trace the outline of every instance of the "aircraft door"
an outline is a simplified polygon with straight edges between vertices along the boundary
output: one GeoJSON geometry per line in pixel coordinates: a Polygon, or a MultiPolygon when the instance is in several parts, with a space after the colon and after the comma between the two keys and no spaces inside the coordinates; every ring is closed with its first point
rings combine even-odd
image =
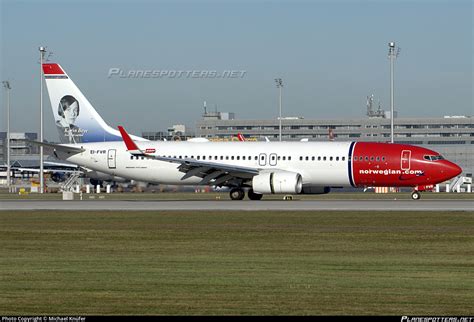
{"type": "Polygon", "coordinates": [[[265,166],[266,164],[267,155],[265,153],[261,153],[259,156],[259,165],[261,166],[265,166]]]}
{"type": "Polygon", "coordinates": [[[107,156],[108,166],[109,169],[115,169],[116,167],[116,149],[109,149],[108,152],[107,156]]]}
{"type": "Polygon", "coordinates": [[[401,170],[409,170],[410,168],[411,151],[409,150],[403,150],[401,153],[401,170]]]}

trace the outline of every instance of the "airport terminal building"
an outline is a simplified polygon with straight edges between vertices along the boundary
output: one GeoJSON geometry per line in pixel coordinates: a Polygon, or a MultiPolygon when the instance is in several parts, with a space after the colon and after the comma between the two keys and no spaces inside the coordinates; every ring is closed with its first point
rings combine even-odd
{"type": "MultiPolygon", "coordinates": [[[[12,164],[16,163],[18,166],[22,166],[24,167],[38,164],[39,156],[39,147],[28,142],[25,140],[36,141],[38,137],[37,133],[23,132],[11,132],[10,135],[10,159],[12,164]]],[[[6,164],[7,158],[7,132],[0,132],[0,164],[6,164]]]]}
{"type": "MultiPolygon", "coordinates": [[[[395,143],[419,145],[436,151],[463,168],[463,175],[471,177],[474,172],[474,118],[470,116],[443,116],[445,117],[422,118],[394,118],[394,139],[395,143]]],[[[282,141],[298,141],[304,139],[311,141],[357,141],[390,142],[390,118],[381,115],[377,117],[369,117],[358,119],[332,119],[327,120],[315,119],[307,119],[299,117],[282,118],[282,141]]],[[[197,137],[204,137],[210,140],[236,140],[236,134],[240,133],[250,140],[265,140],[265,137],[272,141],[279,140],[279,119],[265,120],[247,120],[228,117],[229,113],[225,113],[223,118],[220,112],[204,113],[202,119],[197,122],[196,133],[197,137]]]]}

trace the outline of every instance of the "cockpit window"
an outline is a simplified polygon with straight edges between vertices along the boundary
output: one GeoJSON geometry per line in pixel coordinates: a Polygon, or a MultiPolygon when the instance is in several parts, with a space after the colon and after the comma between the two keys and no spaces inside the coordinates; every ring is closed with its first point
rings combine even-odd
{"type": "Polygon", "coordinates": [[[424,155],[423,159],[424,158],[426,160],[433,161],[444,160],[444,157],[440,155],[424,155]]]}

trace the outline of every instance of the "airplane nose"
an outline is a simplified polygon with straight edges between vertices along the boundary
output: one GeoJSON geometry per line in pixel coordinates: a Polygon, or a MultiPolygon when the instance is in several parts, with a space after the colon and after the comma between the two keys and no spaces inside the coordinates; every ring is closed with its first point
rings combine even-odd
{"type": "Polygon", "coordinates": [[[449,161],[445,161],[444,166],[444,174],[445,174],[447,178],[446,180],[450,179],[459,175],[462,173],[462,168],[458,166],[458,165],[454,163],[449,161]]]}

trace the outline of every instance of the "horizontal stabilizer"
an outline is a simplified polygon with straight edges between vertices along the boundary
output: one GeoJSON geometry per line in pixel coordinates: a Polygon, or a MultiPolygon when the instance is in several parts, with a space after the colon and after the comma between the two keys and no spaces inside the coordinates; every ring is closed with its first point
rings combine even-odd
{"type": "Polygon", "coordinates": [[[26,140],[24,141],[32,144],[46,147],[51,148],[58,151],[75,154],[84,152],[86,150],[82,148],[65,145],[48,143],[36,141],[26,140]]]}

